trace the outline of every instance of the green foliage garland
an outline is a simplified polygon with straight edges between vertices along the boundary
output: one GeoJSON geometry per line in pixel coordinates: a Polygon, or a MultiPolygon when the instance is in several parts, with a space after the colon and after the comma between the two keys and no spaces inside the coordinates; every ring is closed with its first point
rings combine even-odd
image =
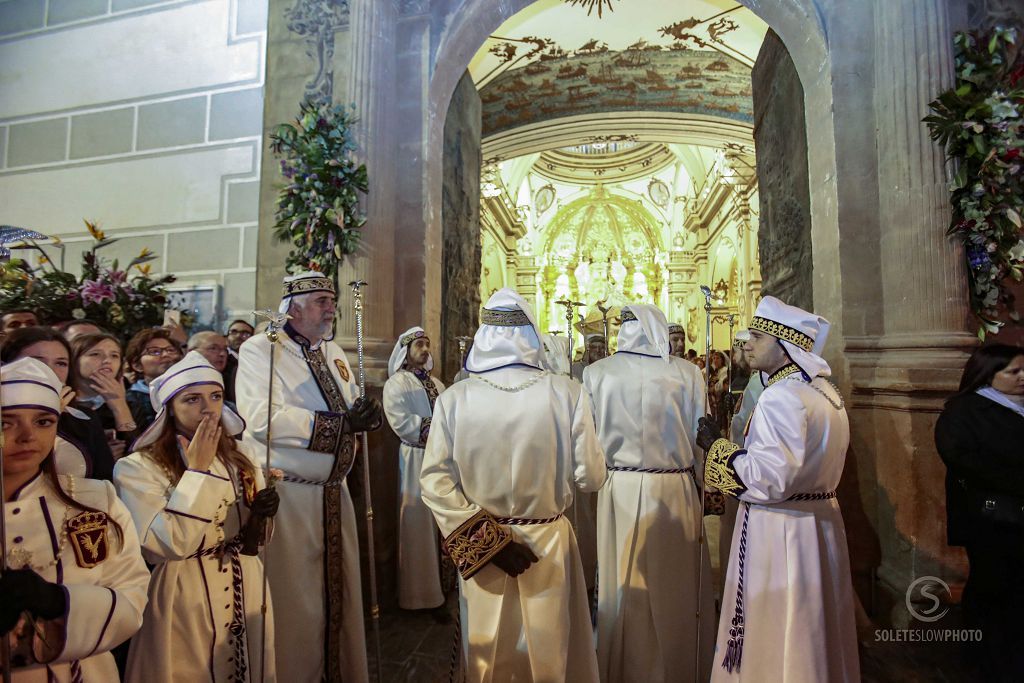
{"type": "Polygon", "coordinates": [[[294,245],[286,261],[287,271],[317,270],[331,277],[336,274],[343,256],[356,251],[366,218],[359,206],[360,194],[368,191],[367,168],[353,159],[356,146],[352,135],[353,115],[340,106],[304,102],[296,122],[279,125],[271,136],[271,151],[280,158],[280,171],[289,183],[282,187],[277,200],[275,234],[278,239],[294,245]]]}
{"type": "Polygon", "coordinates": [[[988,32],[958,33],[955,38],[956,84],[929,104],[933,114],[925,118],[933,139],[943,145],[949,158],[957,164],[958,169],[951,187],[953,214],[949,234],[957,236],[964,244],[969,276],[972,308],[980,321],[979,337],[984,339],[986,332],[998,333],[1007,318],[1018,322],[1013,296],[1006,286],[1008,276],[1019,282],[1024,278],[1024,232],[1021,225],[1024,211],[1024,56],[1016,30],[998,27],[988,32]]]}

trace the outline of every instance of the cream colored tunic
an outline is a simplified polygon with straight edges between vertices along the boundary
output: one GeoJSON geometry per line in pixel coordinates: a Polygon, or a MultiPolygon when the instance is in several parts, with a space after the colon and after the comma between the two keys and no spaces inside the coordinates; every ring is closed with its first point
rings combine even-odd
{"type": "Polygon", "coordinates": [[[46,630],[46,642],[60,647],[59,654],[50,663],[14,668],[14,683],[70,683],[78,671],[83,681],[118,681],[118,673],[111,650],[135,634],[142,623],[149,574],[140,553],[138,537],[129,512],[118,498],[111,482],[61,476],[65,491],[73,490],[75,500],[106,513],[120,525],[124,535],[120,546],[112,525],[107,526],[107,557],[92,568],[80,566],[67,531],[69,520],[82,513],[80,509],[68,507],[59,497],[45,474],[40,474],[21,489],[4,506],[10,566],[19,569],[26,564],[18,558],[29,557],[28,563],[47,581],[63,584],[68,599],[66,617],[42,623],[46,630]]]}
{"type": "MultiPolygon", "coordinates": [[[[399,534],[398,600],[400,608],[412,610],[438,607],[444,603],[440,574],[439,533],[431,511],[423,502],[420,489],[420,478],[425,444],[421,442],[424,424],[429,426],[432,415],[431,404],[422,383],[411,371],[401,370],[387,380],[383,392],[383,407],[390,426],[402,442],[399,449],[400,489],[399,534]]],[[[436,378],[431,378],[439,393],[444,390],[444,385],[436,378]]]]}
{"type": "MultiPolygon", "coordinates": [[[[339,506],[333,523],[340,523],[342,566],[326,570],[324,483],[330,477],[336,455],[311,449],[317,413],[330,410],[298,343],[282,332],[276,354],[271,439],[271,466],[285,472],[285,480],[277,484],[281,502],[275,521],[275,534],[267,550],[267,574],[279,607],[275,614],[276,666],[283,679],[297,683],[319,683],[326,676],[327,657],[337,658],[344,683],[364,683],[368,678],[356,519],[346,482],[341,481],[339,506]],[[329,590],[342,606],[340,623],[331,623],[326,608],[329,590]],[[327,651],[328,629],[334,630],[341,643],[337,651],[327,651]],[[330,575],[338,575],[339,581],[328,581],[330,575]]],[[[236,381],[236,398],[240,414],[248,424],[242,440],[252,446],[258,460],[263,464],[267,435],[267,423],[270,343],[263,333],[250,338],[241,346],[236,381]]],[[[358,398],[359,390],[342,348],[332,342],[321,343],[328,371],[349,406],[358,398]]]]}
{"type": "Polygon", "coordinates": [[[701,529],[701,493],[692,472],[653,473],[618,469],[657,470],[701,469],[695,439],[698,420],[705,414],[706,400],[699,368],[681,359],[621,352],[586,367],[583,384],[592,402],[600,441],[610,469],[608,482],[598,495],[598,655],[602,682],[633,681],[651,683],[694,678],[698,606],[704,618],[700,621],[702,672],[708,672],[712,652],[715,622],[708,548],[697,544],[701,529]],[[698,569],[702,561],[704,574],[698,605],[698,569]]]}
{"type": "MultiPolygon", "coordinates": [[[[547,375],[519,392],[503,392],[474,376],[449,388],[437,401],[421,478],[424,501],[432,509],[443,534],[447,536],[483,509],[495,516],[536,519],[558,518],[551,523],[509,526],[515,541],[528,545],[540,560],[515,579],[489,563],[473,577],[460,580],[460,606],[463,650],[468,681],[596,682],[597,668],[585,586],[576,539],[569,521],[562,514],[571,505],[575,489],[596,490],[605,482],[606,470],[594,428],[589,402],[580,385],[567,377],[547,375]]],[[[535,378],[539,370],[520,368],[506,368],[486,373],[488,379],[502,386],[518,386],[535,378]]]]}
{"type": "Polygon", "coordinates": [[[852,587],[845,530],[839,506],[835,499],[791,501],[792,495],[834,492],[842,474],[850,436],[847,412],[832,405],[841,399],[824,379],[815,379],[813,387],[795,375],[767,386],[754,407],[744,450],[738,451],[731,465],[743,485],[724,590],[712,680],[791,683],[852,682],[860,680],[852,587]],[[743,601],[744,637],[740,666],[729,673],[722,663],[727,653],[738,598],[743,601]],[[743,576],[743,592],[736,591],[741,571],[743,576]]]}
{"type": "MultiPolygon", "coordinates": [[[[208,473],[188,469],[174,486],[166,473],[154,460],[139,452],[118,460],[113,473],[118,492],[131,512],[142,542],[144,558],[154,567],[149,589],[149,600],[142,629],[132,641],[125,680],[132,683],[193,683],[201,681],[275,682],[273,621],[263,636],[261,608],[264,573],[260,557],[238,554],[236,564],[229,555],[202,553],[234,538],[249,519],[238,471],[215,459],[208,473]],[[265,669],[261,674],[261,650],[264,636],[270,656],[263,662],[265,669]]],[[[264,488],[263,471],[243,446],[243,451],[253,463],[257,490],[264,488]]]]}

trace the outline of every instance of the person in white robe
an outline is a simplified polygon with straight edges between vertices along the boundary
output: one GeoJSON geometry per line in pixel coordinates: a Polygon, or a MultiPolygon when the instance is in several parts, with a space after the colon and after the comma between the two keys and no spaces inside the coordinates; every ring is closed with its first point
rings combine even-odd
{"type": "Polygon", "coordinates": [[[702,418],[697,441],[708,453],[705,470],[706,484],[740,500],[723,598],[712,681],[854,682],[860,680],[853,594],[845,529],[835,491],[842,474],[850,436],[848,418],[840,392],[827,380],[832,371],[820,355],[830,326],[827,320],[767,296],[761,301],[755,312],[744,348],[753,369],[760,370],[765,389],[753,409],[743,448],[723,438],[710,420],[702,418]]]}
{"type": "Polygon", "coordinates": [[[653,305],[633,304],[623,308],[617,353],[586,367],[583,384],[595,412],[595,422],[609,471],[608,482],[598,495],[598,568],[599,572],[597,648],[601,677],[603,682],[692,680],[696,674],[697,612],[701,611],[701,672],[708,672],[713,647],[714,613],[708,547],[698,543],[702,526],[701,492],[696,475],[700,460],[695,441],[698,422],[706,411],[705,387],[697,367],[671,354],[667,318],[653,305]],[[698,596],[698,569],[703,562],[704,584],[698,596]]]}
{"type": "Polygon", "coordinates": [[[274,624],[277,670],[282,678],[299,683],[366,683],[368,675],[356,518],[346,479],[355,458],[354,433],[379,428],[384,421],[379,401],[359,398],[359,388],[342,348],[331,340],[337,304],[332,280],[312,272],[286,277],[279,311],[291,316],[274,344],[265,333],[254,335],[241,346],[236,384],[237,406],[247,425],[242,439],[263,459],[269,434],[271,467],[283,471],[283,479],[276,485],[281,499],[274,534],[266,552],[266,568],[272,594],[277,596],[274,624]],[[272,391],[269,374],[271,349],[276,345],[272,391]]]}
{"type": "Polygon", "coordinates": [[[431,426],[434,405],[444,386],[440,380],[430,374],[433,368],[429,339],[422,327],[415,326],[404,332],[396,343],[389,361],[389,377],[383,388],[383,409],[390,426],[401,441],[399,452],[400,493],[399,530],[398,603],[402,609],[413,610],[437,608],[444,604],[445,599],[441,584],[439,534],[433,515],[423,502],[420,487],[420,479],[424,450],[431,426]]]}
{"type": "Polygon", "coordinates": [[[466,679],[472,683],[481,681],[586,682],[597,680],[597,665],[577,542],[565,514],[576,488],[596,491],[605,481],[606,471],[587,398],[578,382],[544,371],[544,356],[532,309],[520,295],[506,287],[489,298],[466,365],[472,377],[449,388],[437,401],[421,477],[423,496],[445,536],[443,546],[460,573],[460,632],[466,679]]]}
{"type": "Polygon", "coordinates": [[[0,377],[5,445],[3,455],[4,513],[8,570],[0,577],[0,636],[12,642],[11,659],[14,683],[37,683],[120,680],[111,650],[132,636],[142,624],[149,574],[140,553],[138,538],[130,515],[110,483],[56,472],[53,451],[61,405],[61,382],[50,368],[34,358],[25,357],[1,366],[0,377]]]}
{"type": "Polygon", "coordinates": [[[149,384],[156,419],[133,444],[133,453],[115,463],[114,485],[130,511],[141,540],[144,557],[154,567],[143,627],[131,643],[125,679],[129,683],[154,683],[211,678],[216,681],[275,682],[272,607],[269,601],[265,633],[262,613],[264,570],[258,553],[265,540],[267,523],[278,505],[277,492],[265,486],[264,474],[251,451],[234,438],[244,430],[243,420],[224,403],[223,376],[197,351],[192,351],[149,384]]]}

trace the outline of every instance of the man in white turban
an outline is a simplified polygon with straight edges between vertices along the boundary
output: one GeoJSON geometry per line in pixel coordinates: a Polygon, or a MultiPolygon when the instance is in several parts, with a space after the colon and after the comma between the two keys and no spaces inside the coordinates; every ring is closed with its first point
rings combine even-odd
{"type": "Polygon", "coordinates": [[[765,389],[753,408],[742,448],[721,437],[712,421],[702,418],[697,443],[708,450],[705,472],[705,483],[740,501],[725,584],[712,681],[858,682],[860,678],[855,621],[855,608],[844,524],[836,496],[850,438],[849,423],[840,392],[827,380],[832,371],[820,354],[829,331],[829,321],[769,296],[762,299],[755,312],[744,347],[752,369],[759,370],[765,389]]]}
{"type": "Polygon", "coordinates": [[[702,468],[695,440],[698,424],[706,411],[705,388],[698,367],[670,354],[669,332],[665,316],[655,305],[633,304],[623,307],[617,354],[588,366],[584,373],[584,386],[595,411],[595,420],[609,471],[608,482],[598,495],[598,658],[603,682],[684,680],[694,675],[697,628],[701,628],[701,672],[709,670],[713,645],[714,616],[709,559],[706,545],[700,545],[702,492],[695,474],[702,468]],[[698,572],[702,562],[705,580],[698,596],[698,572]]]}
{"type": "Polygon", "coordinates": [[[262,456],[269,443],[272,468],[283,470],[284,478],[278,485],[280,504],[273,538],[267,549],[266,569],[271,589],[281,607],[275,611],[276,670],[281,678],[300,683],[365,683],[368,679],[356,519],[346,479],[355,458],[354,434],[379,428],[384,418],[378,401],[360,398],[358,385],[342,348],[330,340],[337,304],[333,282],[319,273],[309,272],[286,277],[279,311],[291,316],[276,342],[272,386],[269,371],[273,343],[266,334],[255,334],[240,347],[236,390],[239,411],[247,424],[243,439],[262,456]]]}
{"type": "Polygon", "coordinates": [[[461,640],[467,681],[595,681],[598,675],[585,588],[575,536],[565,514],[576,489],[598,490],[607,474],[594,428],[589,403],[579,383],[546,370],[541,341],[530,305],[515,291],[502,288],[487,301],[466,366],[472,377],[451,387],[437,400],[421,478],[424,501],[432,509],[445,538],[443,546],[460,573],[461,640]]]}
{"type": "Polygon", "coordinates": [[[412,610],[436,608],[444,604],[439,561],[438,531],[431,512],[423,502],[420,490],[420,478],[424,450],[430,430],[434,405],[444,385],[429,373],[433,368],[430,341],[422,327],[417,326],[405,331],[398,339],[389,362],[389,377],[383,389],[383,406],[388,422],[401,441],[399,452],[400,484],[398,602],[402,609],[412,610]]]}

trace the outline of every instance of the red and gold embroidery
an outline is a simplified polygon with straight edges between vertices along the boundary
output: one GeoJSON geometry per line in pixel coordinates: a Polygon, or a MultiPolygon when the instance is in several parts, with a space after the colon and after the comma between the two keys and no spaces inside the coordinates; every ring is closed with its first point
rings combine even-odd
{"type": "Polygon", "coordinates": [[[452,560],[463,579],[467,580],[481,569],[506,545],[511,541],[511,533],[496,521],[494,517],[482,509],[458,528],[444,540],[443,547],[452,560]]]}
{"type": "Polygon", "coordinates": [[[91,568],[96,566],[108,557],[108,539],[107,535],[108,517],[106,513],[98,511],[87,511],[70,518],[66,525],[67,532],[79,566],[83,568],[91,568]]]}
{"type": "Polygon", "coordinates": [[[351,375],[347,366],[341,359],[335,359],[334,363],[341,379],[345,382],[348,382],[351,376],[351,375]]]}

